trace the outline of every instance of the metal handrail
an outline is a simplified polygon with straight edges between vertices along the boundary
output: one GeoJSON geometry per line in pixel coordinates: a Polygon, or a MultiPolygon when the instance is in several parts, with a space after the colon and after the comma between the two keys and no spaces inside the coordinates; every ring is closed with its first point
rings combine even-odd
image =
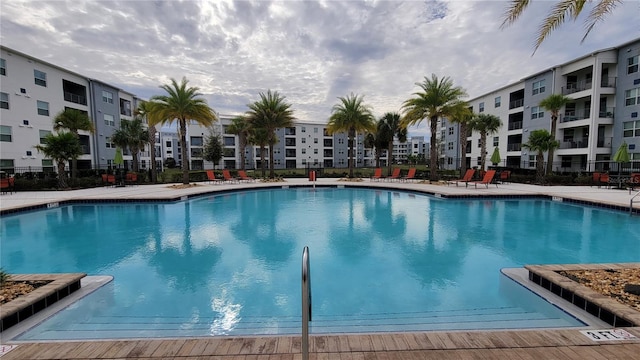
{"type": "Polygon", "coordinates": [[[306,245],[303,250],[302,263],[302,342],[302,360],[308,360],[309,356],[309,322],[312,321],[312,309],[311,286],[310,273],[309,254],[309,250],[306,245]]]}
{"type": "MultiPolygon", "coordinates": [[[[630,202],[630,214],[633,214],[633,206],[634,198],[638,197],[640,195],[640,191],[638,191],[635,195],[631,197],[630,202]]],[[[640,202],[640,199],[639,200],[640,202]]]]}

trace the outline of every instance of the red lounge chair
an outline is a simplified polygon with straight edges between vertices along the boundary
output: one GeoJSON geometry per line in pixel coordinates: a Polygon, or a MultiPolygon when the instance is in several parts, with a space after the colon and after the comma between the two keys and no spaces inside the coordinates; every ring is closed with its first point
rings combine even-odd
{"type": "Polygon", "coordinates": [[[417,168],[410,168],[408,171],[407,175],[401,178],[402,181],[406,181],[413,180],[415,179],[416,169],[417,168]]]}
{"type": "Polygon", "coordinates": [[[384,178],[382,174],[382,168],[376,168],[374,171],[374,175],[369,179],[372,181],[377,181],[384,178]]]}
{"type": "Polygon", "coordinates": [[[393,171],[392,175],[385,179],[389,180],[387,181],[399,180],[400,178],[401,169],[399,168],[394,168],[393,171]]]}
{"type": "Polygon", "coordinates": [[[216,180],[215,175],[213,170],[206,170],[207,177],[207,181],[215,183],[221,183],[224,181],[221,179],[217,179],[216,180]]]}
{"type": "Polygon", "coordinates": [[[239,182],[239,180],[234,177],[231,176],[229,170],[225,169],[223,171],[222,169],[223,177],[225,182],[230,182],[234,183],[235,182],[239,182]]]}
{"type": "Polygon", "coordinates": [[[137,174],[135,173],[128,173],[126,174],[125,183],[130,185],[137,184],[138,179],[137,178],[137,174]]]}
{"type": "Polygon", "coordinates": [[[462,179],[461,179],[450,181],[447,182],[447,185],[454,183],[458,186],[458,183],[463,183],[467,184],[472,180],[475,173],[475,170],[473,169],[468,169],[462,179]]]}
{"type": "Polygon", "coordinates": [[[9,178],[4,178],[0,179],[0,184],[1,192],[4,193],[11,193],[15,192],[15,178],[13,177],[7,177],[9,178]]]}
{"type": "Polygon", "coordinates": [[[506,170],[501,172],[500,173],[500,182],[503,183],[507,183],[510,178],[511,171],[506,170]]]}
{"type": "Polygon", "coordinates": [[[102,175],[102,182],[104,186],[110,185],[114,185],[115,187],[116,181],[115,175],[103,174],[102,175]]]}
{"type": "Polygon", "coordinates": [[[239,178],[241,181],[253,182],[257,181],[254,178],[247,176],[246,172],[243,170],[238,170],[238,174],[239,178]]]}
{"type": "Polygon", "coordinates": [[[599,177],[598,186],[599,187],[603,185],[607,187],[608,188],[611,186],[609,174],[607,173],[601,173],[599,177]]]}
{"type": "MultiPolygon", "coordinates": [[[[467,187],[469,183],[473,183],[476,189],[478,184],[482,184],[486,186],[487,189],[490,183],[491,184],[496,173],[496,171],[494,170],[488,170],[484,175],[482,181],[468,182],[467,187]]],[[[498,187],[496,182],[496,187],[498,187]]]]}

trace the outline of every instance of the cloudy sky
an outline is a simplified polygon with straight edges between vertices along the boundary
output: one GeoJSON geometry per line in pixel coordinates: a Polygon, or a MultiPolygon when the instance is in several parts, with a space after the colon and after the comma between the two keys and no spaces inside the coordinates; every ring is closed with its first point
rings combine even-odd
{"type": "MultiPolygon", "coordinates": [[[[173,78],[187,77],[191,85],[199,87],[210,105],[221,114],[244,113],[247,104],[258,99],[258,94],[271,89],[280,92],[291,104],[298,119],[325,123],[338,97],[354,93],[362,95],[377,117],[388,111],[399,111],[402,103],[419,89],[414,84],[433,74],[451,77],[455,84],[463,87],[472,98],[541,70],[606,47],[615,46],[640,36],[640,0],[626,0],[581,44],[584,22],[589,6],[578,21],[565,24],[551,36],[532,57],[536,28],[555,1],[535,1],[517,23],[503,31],[499,29],[507,2],[503,0],[351,1],[153,1],[141,0],[119,1],[32,1],[13,0],[0,2],[0,41],[5,46],[116,86],[144,98],[163,93],[158,87],[173,78]]],[[[414,135],[424,132],[424,125],[412,131],[414,135]]]]}

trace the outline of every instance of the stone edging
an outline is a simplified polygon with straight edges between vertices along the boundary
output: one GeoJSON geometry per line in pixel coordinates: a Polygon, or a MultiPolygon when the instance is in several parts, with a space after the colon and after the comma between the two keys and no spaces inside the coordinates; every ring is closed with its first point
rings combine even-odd
{"type": "Polygon", "coordinates": [[[529,272],[529,280],[530,280],[548,290],[586,311],[592,315],[616,327],[640,326],[640,312],[633,309],[605,295],[599,293],[558,273],[560,271],[585,270],[596,270],[640,268],[640,263],[617,263],[615,264],[577,264],[555,265],[526,265],[525,267],[529,272]]]}
{"type": "Polygon", "coordinates": [[[72,273],[68,274],[37,274],[11,275],[10,281],[50,281],[52,282],[38,288],[26,295],[15,299],[5,304],[0,307],[0,331],[3,331],[16,324],[24,320],[77,290],[81,288],[81,279],[85,277],[86,273],[72,273]]]}

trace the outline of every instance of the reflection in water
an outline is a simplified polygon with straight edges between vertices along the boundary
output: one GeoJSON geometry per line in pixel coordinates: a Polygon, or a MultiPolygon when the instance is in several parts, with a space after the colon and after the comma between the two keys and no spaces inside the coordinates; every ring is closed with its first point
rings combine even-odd
{"type": "Polygon", "coordinates": [[[211,335],[225,335],[234,329],[241,319],[240,313],[242,308],[242,304],[234,304],[228,297],[227,291],[223,290],[220,297],[212,299],[211,307],[214,312],[218,314],[211,324],[211,335]]]}

